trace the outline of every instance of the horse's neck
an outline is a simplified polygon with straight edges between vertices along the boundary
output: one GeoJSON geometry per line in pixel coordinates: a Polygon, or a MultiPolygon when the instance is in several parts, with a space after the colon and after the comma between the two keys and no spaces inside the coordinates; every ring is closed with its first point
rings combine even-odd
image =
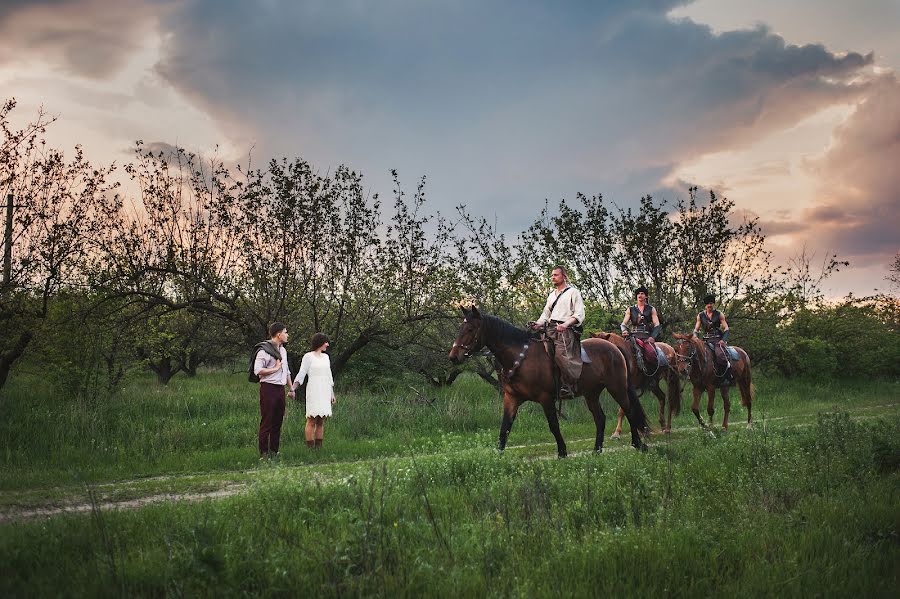
{"type": "Polygon", "coordinates": [[[523,347],[515,347],[506,343],[502,343],[496,340],[487,340],[485,344],[501,365],[506,369],[511,368],[514,363],[518,358],[519,353],[523,352],[524,344],[523,347]]]}
{"type": "Polygon", "coordinates": [[[521,359],[519,355],[525,351],[524,346],[535,343],[540,341],[531,339],[522,341],[519,345],[503,342],[488,335],[485,339],[485,345],[505,369],[511,368],[516,361],[521,359]]]}
{"type": "Polygon", "coordinates": [[[699,343],[700,347],[697,350],[698,359],[700,368],[701,376],[705,376],[706,368],[711,359],[710,355],[711,351],[709,347],[705,341],[700,341],[699,343]]]}

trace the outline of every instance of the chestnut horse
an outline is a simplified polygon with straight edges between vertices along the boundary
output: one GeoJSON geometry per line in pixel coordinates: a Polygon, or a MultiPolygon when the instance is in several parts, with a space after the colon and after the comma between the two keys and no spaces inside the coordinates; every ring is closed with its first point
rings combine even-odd
{"type": "MultiPolygon", "coordinates": [[[[661,342],[655,342],[666,357],[669,363],[668,367],[659,367],[649,375],[638,366],[631,342],[625,338],[615,333],[597,332],[593,337],[607,340],[614,344],[624,356],[627,365],[629,386],[629,395],[632,401],[638,401],[638,390],[650,389],[659,401],[659,413],[658,418],[661,430],[665,433],[670,433],[673,413],[677,416],[680,412],[681,404],[681,396],[680,381],[676,367],[676,361],[675,350],[668,344],[661,342]],[[666,380],[667,388],[667,394],[663,393],[659,385],[662,380],[666,380]],[[666,398],[669,402],[668,409],[668,417],[665,418],[666,398]]],[[[624,412],[620,407],[616,428],[616,434],[620,431],[624,412]]]]}
{"type": "Polygon", "coordinates": [[[703,340],[691,335],[676,334],[672,336],[679,341],[675,346],[676,352],[677,367],[680,374],[688,376],[693,386],[693,396],[692,411],[702,427],[707,428],[699,412],[700,397],[704,389],[708,395],[707,411],[709,419],[709,427],[713,425],[715,389],[719,388],[723,401],[723,429],[727,430],[730,410],[729,386],[736,383],[741,395],[741,404],[747,409],[747,425],[751,426],[751,406],[754,394],[754,388],[752,384],[750,359],[744,350],[735,346],[731,346],[739,355],[739,361],[731,361],[731,370],[734,383],[727,383],[718,372],[713,352],[703,340]]]}
{"type": "MultiPolygon", "coordinates": [[[[497,317],[481,313],[474,305],[471,310],[462,309],[464,319],[448,357],[455,363],[459,363],[485,347],[494,355],[501,367],[501,382],[504,395],[503,405],[504,411],[500,429],[498,449],[503,451],[519,407],[524,401],[535,401],[541,405],[557,444],[558,457],[567,456],[566,445],[561,434],[555,402],[556,394],[552,359],[539,339],[534,338],[530,332],[521,329],[497,317]]],[[[595,422],[596,432],[594,451],[601,452],[604,438],[605,416],[599,401],[600,393],[606,388],[628,416],[631,427],[632,445],[638,449],[647,449],[638,432],[647,429],[646,416],[639,402],[631,402],[628,395],[626,366],[622,354],[613,344],[601,339],[587,339],[581,345],[592,361],[584,364],[575,393],[583,396],[595,422]]]]}

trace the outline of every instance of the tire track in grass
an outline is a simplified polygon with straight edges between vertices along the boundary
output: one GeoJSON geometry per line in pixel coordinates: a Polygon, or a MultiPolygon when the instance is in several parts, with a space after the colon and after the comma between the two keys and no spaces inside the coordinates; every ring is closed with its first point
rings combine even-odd
{"type": "MultiPolygon", "coordinates": [[[[38,518],[49,518],[57,515],[90,513],[93,509],[108,510],[136,510],[148,505],[167,502],[193,502],[222,499],[244,493],[250,488],[250,484],[232,483],[210,491],[194,492],[157,493],[124,500],[99,500],[96,506],[89,502],[16,508],[0,512],[0,525],[38,518]]],[[[313,469],[338,467],[361,470],[364,465],[387,462],[398,462],[409,458],[405,456],[389,456],[347,461],[338,461],[321,464],[306,464],[295,466],[277,466],[273,469],[236,471],[220,473],[225,477],[238,473],[262,480],[280,471],[298,473],[304,470],[320,484],[346,484],[349,477],[354,473],[328,473],[318,472],[313,469]]],[[[160,476],[91,485],[92,489],[111,488],[125,491],[129,485],[138,485],[156,481],[172,481],[207,475],[190,474],[185,475],[160,476]]],[[[767,418],[755,421],[751,429],[765,429],[767,422],[804,419],[826,412],[811,413],[767,418]]],[[[548,441],[506,446],[508,451],[517,451],[550,446],[555,448],[555,441],[548,441]]],[[[612,447],[604,446],[603,453],[615,453],[632,449],[628,439],[623,437],[622,442],[612,447]]],[[[674,427],[672,433],[703,432],[698,425],[674,427]]],[[[674,439],[670,436],[658,433],[653,436],[666,444],[685,442],[687,438],[674,439]]],[[[898,402],[857,408],[858,411],[898,407],[898,402]]],[[[469,449],[458,449],[430,453],[420,457],[430,457],[458,453],[469,449]]],[[[594,436],[568,440],[569,445],[594,442],[594,436]]],[[[570,458],[593,454],[592,449],[569,452],[570,458]]],[[[791,425],[787,428],[805,428],[815,424],[807,422],[791,425]]],[[[867,420],[879,417],[860,415],[851,417],[852,420],[867,420]]],[[[531,459],[556,459],[555,455],[541,455],[531,459]]],[[[747,428],[747,422],[735,422],[730,426],[747,428]]],[[[712,435],[713,431],[705,431],[712,435]]]]}

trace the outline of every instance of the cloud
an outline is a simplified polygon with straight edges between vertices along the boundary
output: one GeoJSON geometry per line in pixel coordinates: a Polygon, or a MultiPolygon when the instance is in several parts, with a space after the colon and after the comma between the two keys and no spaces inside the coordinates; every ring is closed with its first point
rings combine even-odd
{"type": "Polygon", "coordinates": [[[439,207],[479,202],[496,207],[503,201],[515,201],[528,215],[546,199],[579,191],[614,191],[633,197],[654,189],[675,165],[705,153],[748,144],[833,104],[858,101],[872,85],[866,72],[873,63],[873,54],[835,54],[819,44],[793,46],[763,27],[719,34],[692,21],[667,18],[669,9],[686,2],[581,2],[562,10],[541,2],[466,2],[424,4],[398,0],[378,3],[314,2],[220,3],[198,0],[169,13],[160,23],[167,43],[157,71],[183,94],[227,126],[236,140],[270,154],[301,155],[324,167],[345,162],[377,179],[394,167],[411,177],[427,174],[439,207]]]}
{"type": "MultiPolygon", "coordinates": [[[[267,2],[49,0],[25,2],[21,0],[0,5],[0,49],[31,53],[83,78],[108,79],[148,34],[164,40],[155,73],[225,130],[233,147],[255,147],[254,155],[302,155],[324,170],[342,162],[365,173],[375,192],[390,190],[388,170],[397,167],[408,184],[427,173],[431,206],[447,211],[462,201],[483,214],[501,213],[503,227],[520,232],[548,198],[572,197],[576,191],[599,193],[624,206],[648,192],[685,193],[659,186],[679,165],[709,153],[746,146],[835,104],[857,103],[883,84],[873,76],[873,54],[834,53],[821,44],[793,45],[764,27],[718,33],[690,20],[669,18],[671,9],[691,3],[687,0],[569,2],[564,10],[537,0],[522,1],[418,3],[411,0],[267,2]]],[[[852,189],[837,195],[823,195],[821,211],[808,213],[805,226],[820,222],[828,205],[846,209],[852,189]]],[[[764,179],[784,164],[762,164],[752,176],[764,179]]],[[[773,217],[763,225],[786,233],[793,225],[773,217]]],[[[862,194],[880,186],[871,173],[862,194]]],[[[150,87],[137,95],[144,101],[153,96],[150,87]]]]}
{"type": "Polygon", "coordinates": [[[900,249],[900,237],[896,231],[900,212],[900,96],[900,81],[892,74],[881,78],[847,121],[836,131],[833,144],[823,158],[809,165],[822,181],[819,193],[819,201],[807,210],[804,217],[816,226],[817,242],[855,260],[857,264],[883,264],[900,249]]]}
{"type": "Polygon", "coordinates": [[[157,16],[166,9],[167,1],[119,0],[112,2],[101,0],[5,0],[0,7],[0,62],[22,62],[39,59],[54,63],[66,72],[87,78],[100,79],[108,77],[125,64],[129,55],[139,48],[141,40],[155,25],[157,16]]]}

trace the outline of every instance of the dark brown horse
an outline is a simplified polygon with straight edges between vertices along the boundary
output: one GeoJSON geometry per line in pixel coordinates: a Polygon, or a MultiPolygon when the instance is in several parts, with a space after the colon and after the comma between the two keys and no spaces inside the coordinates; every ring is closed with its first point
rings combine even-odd
{"type": "Polygon", "coordinates": [[[736,384],[741,394],[741,404],[747,409],[747,423],[750,427],[752,414],[751,408],[754,392],[752,383],[750,359],[743,349],[732,345],[739,355],[739,360],[731,362],[731,371],[733,383],[724,378],[715,362],[714,354],[704,341],[692,335],[676,334],[672,335],[678,341],[675,347],[679,372],[683,375],[688,376],[693,386],[693,397],[692,410],[702,428],[707,428],[699,412],[700,396],[705,389],[708,395],[707,411],[709,420],[708,425],[713,426],[715,389],[719,388],[723,401],[723,429],[727,430],[730,409],[729,388],[730,384],[736,384]]]}
{"type": "MultiPolygon", "coordinates": [[[[658,418],[661,430],[665,433],[670,433],[672,416],[680,414],[681,400],[680,381],[676,367],[675,350],[668,344],[656,341],[655,345],[663,352],[669,363],[669,367],[659,367],[646,374],[637,364],[632,345],[630,341],[615,333],[598,332],[593,337],[607,340],[615,345],[623,355],[627,365],[629,384],[629,395],[632,401],[638,401],[638,390],[648,389],[657,397],[659,404],[659,413],[658,418]],[[659,383],[665,379],[667,386],[667,394],[663,393],[659,383]],[[668,418],[665,418],[665,407],[668,398],[668,418]]],[[[620,407],[615,433],[620,432],[624,412],[620,407]]]]}
{"type": "MultiPolygon", "coordinates": [[[[500,429],[498,449],[503,450],[519,407],[524,401],[535,401],[542,406],[550,429],[555,438],[559,457],[567,456],[566,445],[561,435],[555,402],[556,396],[552,359],[540,340],[533,338],[532,334],[494,316],[482,314],[474,307],[470,310],[463,309],[464,319],[455,342],[449,353],[450,360],[457,364],[487,346],[502,368],[501,382],[504,395],[504,411],[500,429]]],[[[646,448],[639,434],[647,428],[646,417],[639,402],[631,402],[628,395],[626,366],[622,353],[612,344],[602,339],[587,339],[581,344],[592,361],[584,364],[576,391],[577,395],[584,395],[587,406],[593,416],[596,428],[595,452],[602,451],[605,423],[605,416],[599,401],[600,393],[606,388],[628,416],[631,425],[632,445],[640,450],[646,448]]]]}

